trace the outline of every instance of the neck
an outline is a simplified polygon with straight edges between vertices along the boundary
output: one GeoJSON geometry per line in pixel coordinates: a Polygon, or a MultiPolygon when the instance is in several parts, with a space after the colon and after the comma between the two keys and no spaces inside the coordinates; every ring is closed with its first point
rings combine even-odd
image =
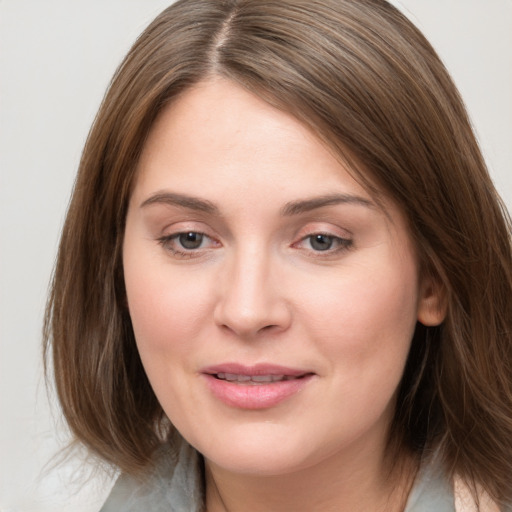
{"type": "Polygon", "coordinates": [[[253,475],[232,473],[205,460],[206,492],[207,512],[258,512],[270,510],[293,510],[297,512],[323,511],[352,512],[374,511],[403,512],[419,464],[414,457],[409,455],[403,456],[398,463],[392,464],[385,455],[368,454],[364,457],[348,459],[337,454],[317,464],[291,473],[279,475],[253,475]]]}

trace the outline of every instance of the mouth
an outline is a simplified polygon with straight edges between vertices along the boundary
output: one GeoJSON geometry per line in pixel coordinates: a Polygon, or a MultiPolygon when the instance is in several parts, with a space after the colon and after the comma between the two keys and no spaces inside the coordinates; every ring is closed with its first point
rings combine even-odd
{"type": "Polygon", "coordinates": [[[313,381],[316,374],[310,371],[266,364],[247,366],[234,363],[226,363],[202,369],[202,373],[208,388],[214,397],[230,407],[239,409],[252,410],[273,408],[299,394],[304,388],[308,388],[313,381]]]}
{"type": "Polygon", "coordinates": [[[219,372],[211,375],[218,380],[226,381],[239,384],[252,385],[265,385],[280,382],[301,379],[310,374],[305,374],[297,376],[280,374],[256,375],[239,374],[219,372]]]}

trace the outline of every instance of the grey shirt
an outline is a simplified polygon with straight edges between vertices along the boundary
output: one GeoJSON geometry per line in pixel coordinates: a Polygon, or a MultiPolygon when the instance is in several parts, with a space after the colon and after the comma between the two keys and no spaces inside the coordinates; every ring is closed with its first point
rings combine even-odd
{"type": "MultiPolygon", "coordinates": [[[[100,512],[201,512],[203,508],[202,483],[199,468],[199,457],[196,451],[184,441],[176,458],[170,451],[164,451],[160,454],[156,470],[143,482],[137,481],[126,475],[120,476],[100,512]]],[[[414,486],[408,500],[405,512],[455,512],[453,488],[435,461],[424,465],[418,475],[414,486]]]]}

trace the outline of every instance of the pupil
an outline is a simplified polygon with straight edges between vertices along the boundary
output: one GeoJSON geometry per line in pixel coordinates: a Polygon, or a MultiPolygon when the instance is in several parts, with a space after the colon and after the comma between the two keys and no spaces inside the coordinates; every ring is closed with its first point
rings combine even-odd
{"type": "Polygon", "coordinates": [[[198,233],[192,232],[187,233],[183,233],[179,235],[179,241],[182,246],[187,249],[195,249],[199,248],[202,242],[203,235],[198,233]]]}
{"type": "Polygon", "coordinates": [[[321,251],[327,250],[331,248],[333,243],[333,238],[329,236],[319,234],[315,235],[311,238],[311,247],[316,250],[321,251]]]}

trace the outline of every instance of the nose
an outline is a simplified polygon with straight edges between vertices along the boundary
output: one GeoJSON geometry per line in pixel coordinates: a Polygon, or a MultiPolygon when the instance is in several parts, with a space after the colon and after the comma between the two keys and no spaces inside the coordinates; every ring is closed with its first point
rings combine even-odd
{"type": "Polygon", "coordinates": [[[219,292],[218,299],[214,312],[214,320],[217,325],[243,338],[254,338],[264,333],[285,331],[289,326],[292,318],[290,306],[284,295],[282,284],[279,279],[278,270],[272,266],[269,258],[257,251],[252,251],[234,258],[232,262],[226,264],[228,268],[223,274],[224,279],[219,284],[219,292]]]}

